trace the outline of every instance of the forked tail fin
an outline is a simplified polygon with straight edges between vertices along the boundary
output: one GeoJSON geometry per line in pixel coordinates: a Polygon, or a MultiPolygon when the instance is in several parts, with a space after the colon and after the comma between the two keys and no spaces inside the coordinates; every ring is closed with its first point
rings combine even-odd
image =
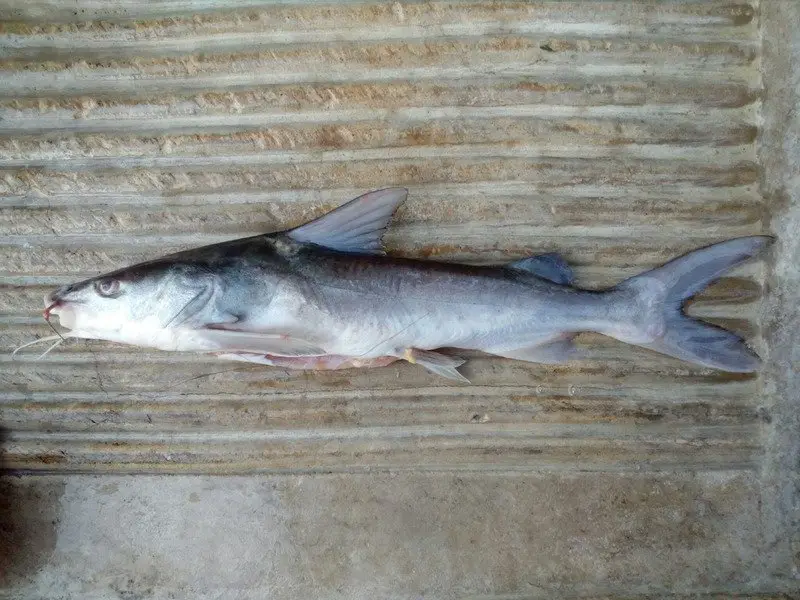
{"type": "Polygon", "coordinates": [[[615,336],[625,341],[677,358],[709,367],[732,372],[750,372],[759,369],[760,358],[745,345],[742,338],[724,329],[687,316],[681,309],[684,301],[696,294],[729,269],[742,263],[754,256],[771,243],[773,238],[766,236],[754,236],[734,239],[696,250],[669,262],[662,266],[622,282],[616,289],[627,293],[634,292],[636,334],[615,336]]]}

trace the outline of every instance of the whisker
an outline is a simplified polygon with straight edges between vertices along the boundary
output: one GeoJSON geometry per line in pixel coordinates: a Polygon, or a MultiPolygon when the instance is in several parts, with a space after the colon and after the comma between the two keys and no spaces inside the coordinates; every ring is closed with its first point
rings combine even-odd
{"type": "Polygon", "coordinates": [[[46,336],[32,341],[22,345],[16,348],[11,354],[12,358],[21,350],[33,345],[43,342],[51,342],[57,340],[64,340],[63,336],[59,335],[54,336],[46,336]]]}
{"type": "Polygon", "coordinates": [[[60,345],[65,341],[65,338],[61,337],[60,338],[60,339],[56,341],[44,352],[35,359],[37,361],[42,359],[46,356],[54,349],[60,345]]]}
{"type": "Polygon", "coordinates": [[[63,342],[65,339],[62,335],[55,327],[51,322],[48,315],[48,317],[44,317],[47,323],[53,331],[55,333],[60,337],[63,342]]]}

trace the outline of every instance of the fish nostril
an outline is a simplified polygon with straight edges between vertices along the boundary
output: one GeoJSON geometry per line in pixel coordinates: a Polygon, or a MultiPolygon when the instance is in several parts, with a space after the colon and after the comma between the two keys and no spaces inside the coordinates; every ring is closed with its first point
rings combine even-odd
{"type": "Polygon", "coordinates": [[[46,297],[51,303],[55,301],[63,299],[63,297],[73,291],[75,286],[73,285],[65,285],[56,289],[49,293],[46,297]]]}
{"type": "Polygon", "coordinates": [[[74,287],[70,285],[66,285],[50,292],[44,296],[44,303],[46,308],[59,301],[63,299],[63,296],[69,293],[74,287]]]}

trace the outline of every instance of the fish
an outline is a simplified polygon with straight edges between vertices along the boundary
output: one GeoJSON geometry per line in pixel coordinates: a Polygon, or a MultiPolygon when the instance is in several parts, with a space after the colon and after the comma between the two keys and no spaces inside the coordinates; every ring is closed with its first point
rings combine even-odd
{"type": "Polygon", "coordinates": [[[403,360],[454,381],[469,382],[459,369],[465,361],[457,351],[476,351],[513,360],[550,364],[567,362],[579,356],[574,340],[581,332],[595,332],[635,346],[710,368],[731,372],[751,372],[759,369],[760,359],[737,334],[686,315],[682,304],[730,269],[754,257],[773,242],[772,236],[758,235],[732,239],[701,248],[603,290],[582,289],[565,259],[557,253],[538,254],[502,265],[482,266],[389,256],[381,240],[397,208],[408,197],[406,188],[388,188],[368,192],[321,216],[296,227],[182,251],[61,287],[44,296],[44,319],[58,318],[66,333],[41,339],[56,342],[47,352],[67,338],[97,339],[167,351],[184,351],[214,355],[229,360],[293,369],[322,370],[381,367],[403,360]]]}

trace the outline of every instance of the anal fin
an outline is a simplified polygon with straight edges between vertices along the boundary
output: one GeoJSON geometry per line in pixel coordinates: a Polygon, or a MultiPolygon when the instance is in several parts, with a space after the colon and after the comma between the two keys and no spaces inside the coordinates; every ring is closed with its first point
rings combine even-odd
{"type": "Polygon", "coordinates": [[[574,333],[558,337],[546,342],[535,345],[504,349],[486,349],[487,353],[517,360],[546,364],[557,364],[567,362],[580,357],[581,353],[574,343],[574,333]]]}

